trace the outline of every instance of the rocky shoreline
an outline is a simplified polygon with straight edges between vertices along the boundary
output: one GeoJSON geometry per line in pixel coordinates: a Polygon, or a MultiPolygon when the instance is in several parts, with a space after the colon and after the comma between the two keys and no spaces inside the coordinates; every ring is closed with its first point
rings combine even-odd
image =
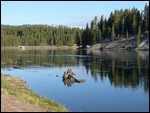
{"type": "Polygon", "coordinates": [[[141,34],[141,42],[137,47],[136,40],[136,36],[134,36],[130,38],[125,38],[118,40],[110,41],[112,40],[106,40],[100,43],[94,45],[88,48],[88,49],[95,50],[149,50],[149,32],[145,32],[142,36],[141,34]]]}

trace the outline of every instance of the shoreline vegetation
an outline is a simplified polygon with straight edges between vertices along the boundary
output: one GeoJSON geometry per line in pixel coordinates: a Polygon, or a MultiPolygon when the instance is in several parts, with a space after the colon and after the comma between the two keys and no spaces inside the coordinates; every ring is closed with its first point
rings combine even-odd
{"type": "Polygon", "coordinates": [[[45,112],[68,112],[68,109],[58,103],[54,101],[41,96],[35,93],[29,89],[26,83],[26,82],[21,79],[17,77],[13,77],[9,75],[3,74],[1,73],[1,105],[1,109],[2,113],[3,111],[7,112],[14,111],[23,111],[28,112],[26,111],[34,112],[32,111],[37,112],[35,111],[40,112],[38,111],[45,112]]]}

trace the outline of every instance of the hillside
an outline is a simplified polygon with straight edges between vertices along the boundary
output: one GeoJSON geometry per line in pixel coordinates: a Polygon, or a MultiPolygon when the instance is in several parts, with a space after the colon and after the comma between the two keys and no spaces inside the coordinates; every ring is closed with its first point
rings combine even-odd
{"type": "Polygon", "coordinates": [[[143,35],[142,34],[140,39],[141,41],[140,43],[137,47],[136,40],[136,36],[134,36],[130,38],[126,39],[128,38],[124,38],[119,40],[112,41],[110,40],[104,41],[100,43],[98,43],[90,47],[89,49],[100,50],[110,50],[114,49],[118,50],[116,49],[132,50],[132,49],[139,50],[149,50],[149,31],[145,32],[143,35]]]}

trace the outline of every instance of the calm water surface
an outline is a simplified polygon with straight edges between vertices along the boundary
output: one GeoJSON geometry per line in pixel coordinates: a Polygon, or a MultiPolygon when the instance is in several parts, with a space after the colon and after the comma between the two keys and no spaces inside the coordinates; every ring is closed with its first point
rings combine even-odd
{"type": "Polygon", "coordinates": [[[69,111],[106,111],[149,111],[149,51],[137,52],[133,51],[129,52],[125,51],[86,51],[64,50],[25,50],[5,49],[1,49],[1,72],[5,74],[9,74],[15,77],[19,77],[26,81],[30,89],[40,95],[54,100],[69,109],[69,111]],[[62,80],[62,74],[70,67],[75,74],[76,79],[86,80],[84,83],[74,83],[69,86],[64,84],[62,80]],[[9,58],[15,61],[15,65],[21,67],[21,69],[17,69],[7,66],[6,62],[9,58]]]}

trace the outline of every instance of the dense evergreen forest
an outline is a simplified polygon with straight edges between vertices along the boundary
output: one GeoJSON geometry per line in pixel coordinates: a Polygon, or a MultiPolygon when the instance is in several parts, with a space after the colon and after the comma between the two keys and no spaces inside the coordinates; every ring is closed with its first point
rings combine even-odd
{"type": "Polygon", "coordinates": [[[116,11],[110,13],[110,15],[108,19],[103,15],[102,14],[100,18],[99,21],[97,16],[94,17],[89,26],[88,22],[85,29],[75,28],[73,28],[65,26],[60,25],[57,27],[46,25],[21,25],[17,26],[9,25],[1,25],[1,46],[17,46],[21,45],[30,46],[41,46],[52,45],[61,46],[65,45],[70,46],[76,44],[79,46],[86,47],[86,45],[91,45],[102,42],[103,41],[109,39],[114,40],[124,38],[129,38],[133,36],[137,35],[137,39],[140,38],[141,33],[144,33],[145,31],[149,31],[149,7],[146,3],[142,11],[140,12],[137,8],[133,7],[132,9],[128,9],[114,10],[116,11]]]}

